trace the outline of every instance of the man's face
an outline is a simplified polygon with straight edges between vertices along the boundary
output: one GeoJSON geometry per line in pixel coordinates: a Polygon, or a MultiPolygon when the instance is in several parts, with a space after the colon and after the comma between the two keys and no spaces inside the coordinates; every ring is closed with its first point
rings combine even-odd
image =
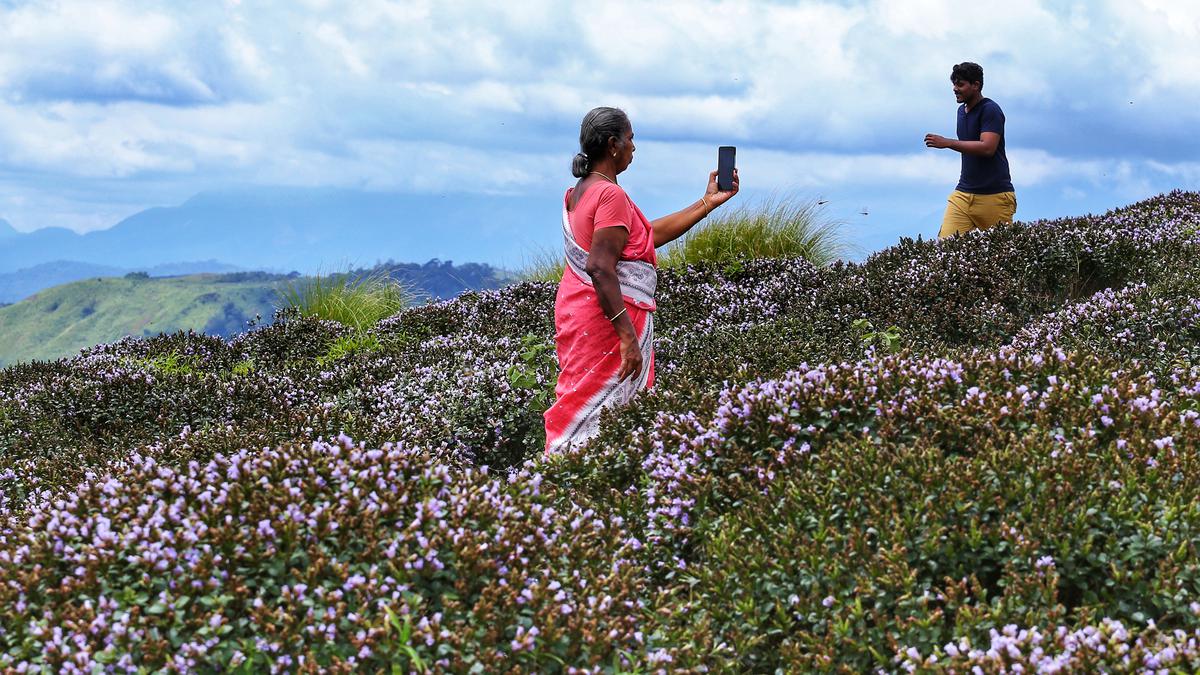
{"type": "Polygon", "coordinates": [[[953,90],[957,102],[961,103],[971,100],[980,94],[981,90],[981,83],[974,83],[959,79],[952,81],[953,90]]]}

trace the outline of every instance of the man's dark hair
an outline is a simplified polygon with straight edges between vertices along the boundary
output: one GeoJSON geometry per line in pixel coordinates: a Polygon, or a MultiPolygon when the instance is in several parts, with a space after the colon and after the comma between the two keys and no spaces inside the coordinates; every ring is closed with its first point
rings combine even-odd
{"type": "Polygon", "coordinates": [[[971,62],[964,62],[953,66],[950,78],[952,82],[961,80],[970,83],[978,82],[982,89],[984,76],[982,67],[979,64],[971,62]]]}

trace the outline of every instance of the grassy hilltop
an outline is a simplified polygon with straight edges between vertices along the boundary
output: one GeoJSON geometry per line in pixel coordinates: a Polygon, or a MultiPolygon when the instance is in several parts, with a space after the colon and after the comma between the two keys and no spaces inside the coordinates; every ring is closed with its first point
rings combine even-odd
{"type": "Polygon", "coordinates": [[[226,275],[203,274],[166,278],[113,277],[86,280],[46,289],[23,301],[0,309],[0,365],[23,361],[60,358],[96,344],[112,341],[126,335],[145,336],[191,329],[219,335],[230,335],[245,329],[246,321],[257,315],[270,317],[277,299],[277,279],[231,282],[226,275]]]}
{"type": "Polygon", "coordinates": [[[799,259],[735,259],[663,271],[657,319],[657,387],[628,407],[605,414],[602,434],[585,449],[543,458],[540,418],[554,382],[552,283],[525,283],[406,310],[360,333],[335,322],[289,317],[228,340],[197,334],[165,335],[90,348],[74,359],[0,369],[0,670],[129,669],[453,672],[972,672],[1197,671],[1200,657],[1200,194],[1175,192],[1102,215],[1003,226],[946,241],[902,241],[861,263],[818,267],[799,259]]]}
{"type": "MultiPolygon", "coordinates": [[[[236,272],[219,274],[196,274],[154,278],[134,273],[119,277],[94,278],[45,289],[16,304],[0,307],[0,366],[35,360],[50,360],[69,356],[94,345],[114,342],[126,336],[142,337],[190,330],[227,338],[246,329],[248,321],[260,315],[267,323],[289,288],[312,283],[316,278],[260,272],[236,272]]],[[[466,289],[496,288],[509,281],[509,273],[478,263],[457,264],[434,259],[423,264],[388,262],[346,273],[351,279],[383,274],[400,282],[415,299],[452,297],[466,289]]]]}

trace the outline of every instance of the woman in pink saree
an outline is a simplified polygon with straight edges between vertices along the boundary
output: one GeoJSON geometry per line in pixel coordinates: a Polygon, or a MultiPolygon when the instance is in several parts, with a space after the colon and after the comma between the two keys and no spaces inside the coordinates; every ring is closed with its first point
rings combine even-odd
{"type": "Polygon", "coordinates": [[[566,264],[555,302],[556,344],[560,371],[556,389],[556,401],[545,414],[548,453],[584,443],[599,431],[598,420],[603,408],[628,403],[638,391],[654,386],[653,323],[657,278],[655,249],[679,237],[739,191],[736,171],[732,191],[718,191],[715,171],[710,173],[706,191],[699,200],[677,212],[650,222],[617,183],[617,176],[631,164],[635,150],[632,125],[623,111],[613,108],[595,108],[584,117],[580,133],[580,153],[573,159],[572,174],[580,180],[564,195],[562,223],[566,264]]]}

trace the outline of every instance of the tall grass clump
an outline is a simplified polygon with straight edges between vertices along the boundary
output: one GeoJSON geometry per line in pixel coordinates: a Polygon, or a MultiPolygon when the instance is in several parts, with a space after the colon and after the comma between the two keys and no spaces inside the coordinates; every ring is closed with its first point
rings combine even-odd
{"type": "Polygon", "coordinates": [[[413,297],[411,291],[385,273],[376,272],[362,275],[338,274],[323,275],[319,274],[288,283],[280,292],[280,308],[297,310],[300,316],[334,321],[360,332],[397,313],[410,304],[413,297]]]}
{"type": "Polygon", "coordinates": [[[714,214],[707,223],[702,223],[676,242],[659,257],[660,267],[679,268],[701,262],[728,263],[747,258],[802,258],[819,267],[827,265],[849,253],[850,248],[843,235],[841,222],[826,215],[822,206],[816,200],[782,196],[740,205],[714,214]]]}
{"type": "Polygon", "coordinates": [[[561,248],[545,247],[538,247],[526,255],[526,260],[519,276],[522,281],[545,282],[552,282],[556,283],[561,280],[565,266],[564,255],[561,248]]]}

